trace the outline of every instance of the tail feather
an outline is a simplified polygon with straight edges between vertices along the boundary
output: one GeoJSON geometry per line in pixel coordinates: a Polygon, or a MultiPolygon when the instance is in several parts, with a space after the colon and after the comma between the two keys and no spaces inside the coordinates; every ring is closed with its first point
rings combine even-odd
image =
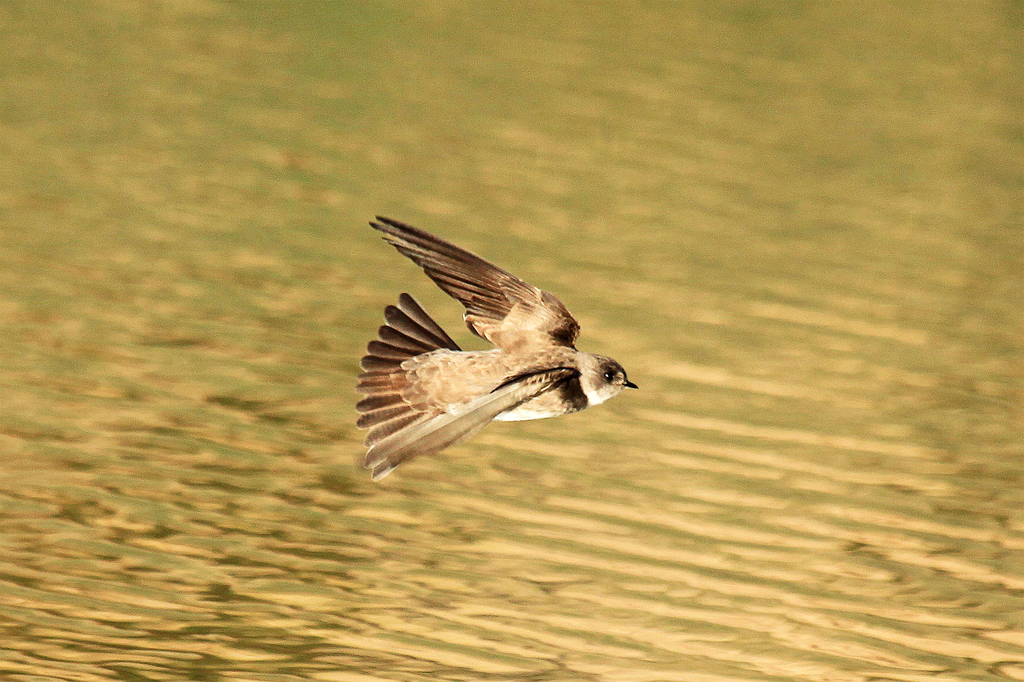
{"type": "Polygon", "coordinates": [[[363,372],[359,378],[359,382],[357,386],[357,391],[364,394],[376,394],[388,390],[392,383],[390,374],[380,374],[363,372]]]}
{"type": "Polygon", "coordinates": [[[400,362],[409,357],[410,349],[396,347],[381,341],[374,340],[368,343],[367,352],[378,358],[382,358],[388,360],[396,360],[400,362]]]}
{"type": "Polygon", "coordinates": [[[455,342],[429,316],[409,294],[404,293],[400,295],[398,306],[388,306],[385,310],[385,317],[387,324],[383,329],[389,327],[395,331],[431,350],[443,348],[456,351],[461,350],[455,342]]]}
{"type": "Polygon", "coordinates": [[[357,410],[361,413],[371,412],[382,408],[391,406],[402,402],[402,397],[396,393],[381,393],[366,397],[357,403],[357,410]]]}
{"type": "MultiPolygon", "coordinates": [[[[361,359],[362,372],[359,377],[357,391],[366,395],[356,406],[360,416],[356,425],[369,430],[364,443],[368,448],[385,438],[411,425],[436,415],[412,403],[405,398],[410,379],[401,364],[419,355],[439,350],[460,351],[459,347],[410,295],[402,293],[397,306],[388,306],[385,310],[386,324],[379,329],[378,338],[369,342],[366,355],[361,359]]],[[[373,470],[374,479],[380,478],[398,464],[384,461],[368,453],[364,466],[373,470]]]]}
{"type": "Polygon", "coordinates": [[[456,351],[461,350],[445,331],[427,314],[409,294],[403,292],[399,298],[399,308],[416,324],[422,329],[430,333],[440,347],[456,351]]]}
{"type": "Polygon", "coordinates": [[[396,361],[396,359],[367,354],[361,360],[361,367],[365,370],[369,371],[376,370],[385,370],[385,372],[390,374],[394,366],[400,365],[401,360],[396,361]]]}
{"type": "Polygon", "coordinates": [[[357,426],[364,428],[368,428],[391,420],[403,416],[409,412],[409,406],[403,402],[398,404],[380,408],[365,412],[361,415],[357,421],[357,426]]]}

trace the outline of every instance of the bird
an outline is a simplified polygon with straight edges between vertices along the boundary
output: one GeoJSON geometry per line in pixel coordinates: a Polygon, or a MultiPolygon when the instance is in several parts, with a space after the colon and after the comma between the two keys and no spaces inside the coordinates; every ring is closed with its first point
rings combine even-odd
{"type": "Polygon", "coordinates": [[[428,232],[380,215],[370,223],[393,246],[420,267],[442,290],[465,306],[464,321],[471,332],[495,346],[487,351],[463,350],[409,293],[400,293],[397,304],[385,307],[385,322],[361,359],[357,391],[365,396],[357,403],[358,427],[366,430],[364,467],[370,470],[372,480],[379,481],[407,459],[438,452],[477,433],[492,420],[513,421],[546,418],[573,413],[604,402],[628,388],[637,388],[618,361],[574,348],[581,327],[558,297],[531,285],[486,260],[428,232]]]}

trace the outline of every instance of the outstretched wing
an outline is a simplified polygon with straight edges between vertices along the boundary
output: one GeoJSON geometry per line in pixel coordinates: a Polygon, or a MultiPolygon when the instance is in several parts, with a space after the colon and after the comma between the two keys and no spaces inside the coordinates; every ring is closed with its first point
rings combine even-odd
{"type": "Polygon", "coordinates": [[[377,221],[370,225],[383,233],[386,240],[421,267],[438,286],[465,306],[465,322],[472,332],[499,347],[506,348],[524,343],[544,343],[573,347],[579,332],[579,325],[560,300],[551,294],[528,284],[506,271],[467,251],[417,228],[377,215],[377,221]]]}
{"type": "Polygon", "coordinates": [[[360,360],[363,371],[359,376],[357,390],[366,396],[355,406],[361,415],[357,423],[358,427],[369,429],[365,445],[370,446],[415,423],[425,421],[439,414],[440,410],[424,404],[410,402],[403,397],[409,386],[409,376],[402,363],[418,356],[438,351],[460,351],[459,347],[409,294],[402,293],[397,306],[388,306],[385,310],[386,324],[379,329],[379,338],[369,342],[366,355],[360,360]]]}
{"type": "Polygon", "coordinates": [[[441,413],[425,421],[413,422],[373,443],[366,454],[364,466],[372,470],[373,481],[381,479],[402,462],[411,457],[439,452],[455,443],[473,435],[497,416],[553,388],[579,374],[577,369],[558,367],[529,374],[503,384],[492,391],[468,403],[457,411],[441,413]]]}

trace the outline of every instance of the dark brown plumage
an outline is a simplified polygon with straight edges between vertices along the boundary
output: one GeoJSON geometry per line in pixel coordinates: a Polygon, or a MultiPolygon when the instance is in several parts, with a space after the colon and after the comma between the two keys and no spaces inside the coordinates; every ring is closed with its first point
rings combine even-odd
{"type": "Polygon", "coordinates": [[[356,425],[368,429],[365,464],[377,481],[408,458],[439,451],[470,436],[492,420],[534,419],[569,413],[606,400],[632,384],[616,361],[578,351],[574,347],[579,325],[557,297],[532,286],[479,257],[422,230],[380,216],[370,225],[384,233],[384,238],[420,266],[434,282],[466,307],[465,320],[469,330],[497,346],[491,351],[463,351],[407,292],[400,295],[398,306],[388,306],[377,339],[369,342],[356,389],[366,395],[356,406],[361,415],[356,425]]]}

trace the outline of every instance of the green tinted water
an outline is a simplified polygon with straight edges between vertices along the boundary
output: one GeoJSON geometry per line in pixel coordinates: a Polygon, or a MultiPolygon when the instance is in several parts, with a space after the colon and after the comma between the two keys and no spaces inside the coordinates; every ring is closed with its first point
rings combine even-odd
{"type": "Polygon", "coordinates": [[[1021,19],[1013,5],[744,3],[539,5],[129,3],[10,4],[0,12],[4,46],[0,124],[0,391],[0,680],[688,680],[976,680],[1024,678],[1024,463],[1021,187],[1021,19]],[[493,425],[467,444],[405,466],[378,486],[354,465],[362,452],[353,412],[358,356],[400,290],[412,292],[464,344],[459,308],[365,225],[375,212],[395,216],[457,241],[560,296],[584,325],[580,348],[617,357],[642,389],[567,419],[493,425]]]}

